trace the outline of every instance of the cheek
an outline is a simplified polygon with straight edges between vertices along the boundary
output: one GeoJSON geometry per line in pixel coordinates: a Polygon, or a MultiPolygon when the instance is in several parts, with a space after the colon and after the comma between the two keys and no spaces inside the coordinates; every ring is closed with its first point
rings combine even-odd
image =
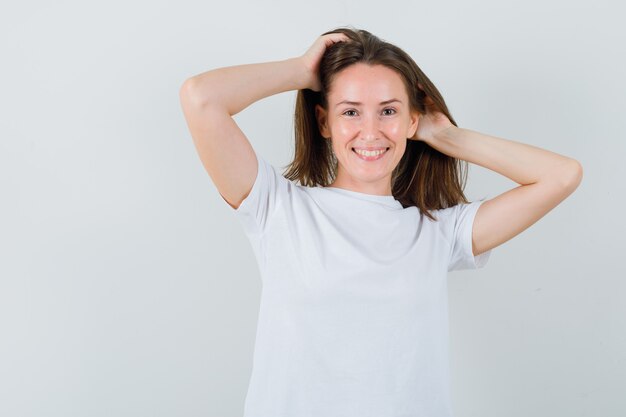
{"type": "Polygon", "coordinates": [[[387,124],[386,129],[387,133],[391,136],[395,137],[400,135],[401,137],[402,133],[402,129],[399,123],[392,123],[388,125],[387,124]]]}
{"type": "Polygon", "coordinates": [[[395,159],[400,160],[403,156],[406,151],[407,146],[406,139],[404,140],[399,140],[395,141],[396,151],[395,155],[394,156],[395,159]]]}
{"type": "Polygon", "coordinates": [[[339,135],[344,136],[348,135],[352,132],[358,129],[355,123],[336,123],[333,130],[339,135]]]}

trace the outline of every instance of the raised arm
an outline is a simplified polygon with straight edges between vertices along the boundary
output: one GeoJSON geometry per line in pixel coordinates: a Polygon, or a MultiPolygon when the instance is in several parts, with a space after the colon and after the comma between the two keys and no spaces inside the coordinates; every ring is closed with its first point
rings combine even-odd
{"type": "Polygon", "coordinates": [[[543,149],[530,145],[481,133],[467,129],[452,126],[435,134],[429,144],[447,155],[473,163],[502,174],[521,185],[482,203],[474,219],[472,238],[474,255],[478,255],[507,241],[525,230],[540,219],[575,191],[582,179],[582,166],[577,160],[543,149]]]}
{"type": "Polygon", "coordinates": [[[202,73],[185,80],[179,91],[179,95],[182,107],[193,141],[204,167],[224,200],[236,210],[249,193],[256,179],[258,163],[253,147],[235,122],[232,117],[253,103],[263,98],[287,91],[310,88],[317,90],[318,86],[316,65],[328,45],[346,38],[341,34],[320,36],[303,56],[284,60],[219,68],[202,73]]]}
{"type": "Polygon", "coordinates": [[[186,80],[180,90],[180,101],[195,147],[203,165],[224,200],[236,210],[250,191],[257,175],[257,162],[255,153],[249,141],[232,117],[256,101],[281,92],[304,87],[304,69],[299,59],[292,58],[285,60],[220,68],[202,73],[186,80]]]}
{"type": "Polygon", "coordinates": [[[511,239],[535,223],[575,191],[582,180],[583,172],[582,166],[577,160],[550,151],[526,144],[481,133],[453,125],[446,116],[435,108],[432,99],[426,97],[428,112],[420,117],[418,128],[415,137],[410,139],[421,140],[446,155],[473,163],[501,174],[521,185],[507,191],[481,204],[474,219],[472,234],[473,255],[477,256],[511,239]]]}

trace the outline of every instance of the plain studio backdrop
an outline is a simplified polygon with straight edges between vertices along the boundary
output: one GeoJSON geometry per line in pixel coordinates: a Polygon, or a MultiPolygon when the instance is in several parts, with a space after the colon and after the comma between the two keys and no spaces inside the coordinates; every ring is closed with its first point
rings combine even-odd
{"type": "MultiPolygon", "coordinates": [[[[241,416],[250,373],[261,284],[251,246],[199,161],[177,95],[185,78],[216,67],[280,60],[302,55],[321,33],[345,24],[364,29],[406,50],[439,88],[459,126],[544,148],[580,160],[585,178],[574,194],[525,232],[495,249],[485,269],[449,273],[452,396],[456,417],[626,416],[626,276],[623,272],[626,132],[623,121],[626,103],[623,11],[616,2],[600,1],[363,2],[334,0],[303,2],[117,1],[111,2],[45,1],[5,4],[0,9],[0,345],[0,415],[9,417],[160,416],[241,416]]],[[[291,91],[258,101],[234,117],[256,150],[281,171],[293,155],[293,112],[296,92],[291,91]]],[[[472,163],[466,193],[469,199],[492,198],[518,184],[472,163]]]]}

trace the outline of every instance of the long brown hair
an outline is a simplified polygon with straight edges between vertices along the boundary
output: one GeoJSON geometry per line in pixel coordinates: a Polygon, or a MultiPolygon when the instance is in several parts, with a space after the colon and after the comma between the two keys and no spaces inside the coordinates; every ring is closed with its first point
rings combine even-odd
{"type": "MultiPolygon", "coordinates": [[[[383,65],[397,72],[401,77],[408,93],[410,109],[424,115],[427,111],[425,101],[426,95],[433,100],[434,108],[445,114],[453,124],[457,126],[441,94],[408,54],[396,46],[378,38],[366,30],[359,30],[352,27],[341,27],[321,34],[345,33],[352,41],[334,43],[326,49],[318,67],[322,91],[316,92],[310,89],[298,90],[294,114],[295,146],[294,160],[286,167],[285,178],[298,181],[305,186],[329,186],[337,176],[337,160],[332,149],[331,141],[323,137],[319,129],[315,111],[316,103],[328,110],[327,96],[335,75],[352,64],[383,65]],[[423,91],[418,86],[419,81],[423,91]]],[[[392,195],[405,207],[415,206],[430,219],[436,220],[429,211],[453,206],[460,203],[468,203],[463,191],[467,178],[468,162],[445,155],[421,141],[408,139],[405,153],[392,173],[392,195]]]]}

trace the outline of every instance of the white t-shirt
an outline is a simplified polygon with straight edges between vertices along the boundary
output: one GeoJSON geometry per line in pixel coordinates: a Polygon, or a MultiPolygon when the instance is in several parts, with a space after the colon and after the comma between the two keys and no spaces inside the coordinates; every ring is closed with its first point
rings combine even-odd
{"type": "Polygon", "coordinates": [[[452,417],[449,389],[448,324],[446,275],[448,271],[484,267],[492,251],[474,257],[472,253],[472,224],[477,209],[484,200],[433,211],[439,221],[435,222],[420,214],[416,207],[405,208],[392,196],[378,196],[336,188],[300,186],[284,177],[257,152],[258,174],[250,193],[237,209],[225,203],[235,213],[251,243],[260,271],[262,287],[252,371],[244,408],[244,417],[452,417]]]}

